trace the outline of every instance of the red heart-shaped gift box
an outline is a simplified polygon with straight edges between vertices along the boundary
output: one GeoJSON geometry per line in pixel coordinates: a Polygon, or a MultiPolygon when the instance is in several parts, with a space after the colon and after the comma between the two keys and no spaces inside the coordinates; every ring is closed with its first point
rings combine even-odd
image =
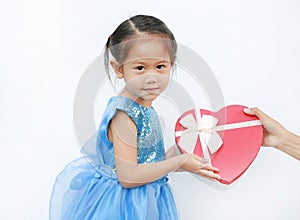
{"type": "Polygon", "coordinates": [[[198,155],[201,157],[209,157],[212,166],[219,168],[219,174],[221,177],[220,182],[226,184],[230,184],[233,182],[243,174],[253,161],[259,152],[261,146],[263,135],[262,125],[256,116],[245,115],[244,111],[245,106],[237,105],[231,105],[221,109],[217,112],[214,113],[210,111],[201,109],[196,112],[198,110],[191,110],[186,112],[180,116],[176,123],[175,130],[176,134],[175,141],[181,153],[190,152],[198,155]],[[191,143],[184,142],[186,146],[181,146],[184,138],[180,141],[183,136],[188,134],[197,132],[191,147],[191,143]],[[209,148],[210,142],[218,142],[219,137],[221,139],[220,146],[216,150],[216,147],[209,148]],[[208,129],[204,121],[205,118],[209,118],[208,123],[210,128],[208,129]],[[190,127],[186,124],[193,124],[194,128],[190,127]],[[182,123],[188,119],[190,123],[182,123]],[[212,117],[215,121],[215,124],[211,122],[212,117]],[[211,136],[213,130],[215,135],[211,136]],[[209,138],[206,137],[208,134],[209,138]]]}

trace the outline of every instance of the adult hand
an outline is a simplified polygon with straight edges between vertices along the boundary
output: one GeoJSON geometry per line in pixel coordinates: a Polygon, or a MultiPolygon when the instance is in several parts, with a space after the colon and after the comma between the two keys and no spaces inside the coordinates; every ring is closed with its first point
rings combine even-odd
{"type": "Polygon", "coordinates": [[[263,131],[264,133],[262,145],[266,146],[270,146],[277,147],[281,143],[283,138],[288,132],[281,124],[266,114],[258,108],[254,107],[256,108],[248,108],[244,109],[245,114],[253,115],[257,116],[260,120],[263,126],[263,131]]]}
{"type": "Polygon", "coordinates": [[[300,137],[284,128],[281,124],[266,114],[258,108],[254,107],[256,108],[248,108],[244,109],[245,114],[253,115],[257,116],[260,120],[262,124],[264,129],[264,133],[262,145],[267,146],[271,146],[276,148],[282,151],[299,160],[300,160],[300,137]]]}

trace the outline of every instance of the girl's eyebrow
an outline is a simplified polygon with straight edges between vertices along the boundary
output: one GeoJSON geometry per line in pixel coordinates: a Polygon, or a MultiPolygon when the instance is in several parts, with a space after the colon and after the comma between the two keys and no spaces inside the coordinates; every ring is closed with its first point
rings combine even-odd
{"type": "MultiPolygon", "coordinates": [[[[130,62],[133,64],[146,64],[147,62],[140,60],[142,61],[137,60],[135,61],[130,62]]],[[[171,61],[165,60],[160,60],[156,62],[153,62],[157,64],[158,63],[167,63],[171,61]]]]}

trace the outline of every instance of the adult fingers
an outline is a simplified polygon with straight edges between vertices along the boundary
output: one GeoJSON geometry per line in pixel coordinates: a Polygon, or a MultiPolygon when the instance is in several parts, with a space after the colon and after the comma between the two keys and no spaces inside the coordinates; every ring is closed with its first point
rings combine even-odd
{"type": "Polygon", "coordinates": [[[263,111],[256,107],[252,107],[254,108],[245,108],[244,111],[246,114],[253,115],[257,116],[260,120],[262,120],[266,118],[269,118],[269,116],[263,112],[263,111]]]}

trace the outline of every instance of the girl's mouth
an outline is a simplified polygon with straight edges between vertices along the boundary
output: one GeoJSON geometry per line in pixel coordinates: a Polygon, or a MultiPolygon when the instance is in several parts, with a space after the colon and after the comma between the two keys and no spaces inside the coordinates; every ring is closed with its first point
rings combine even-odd
{"type": "Polygon", "coordinates": [[[148,88],[142,90],[149,92],[150,93],[157,93],[159,89],[160,88],[155,87],[153,88],[148,88]]]}

